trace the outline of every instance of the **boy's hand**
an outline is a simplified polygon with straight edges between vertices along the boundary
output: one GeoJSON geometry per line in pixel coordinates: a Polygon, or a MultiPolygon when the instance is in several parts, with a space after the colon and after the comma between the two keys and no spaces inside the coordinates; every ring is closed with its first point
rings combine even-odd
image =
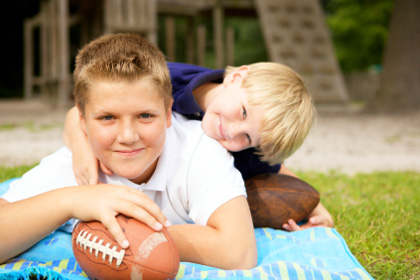
{"type": "Polygon", "coordinates": [[[93,185],[98,183],[98,160],[93,156],[84,156],[78,152],[73,152],[73,169],[76,180],[79,185],[93,185]]]}
{"type": "MultiPolygon", "coordinates": [[[[93,185],[98,183],[98,161],[93,152],[85,134],[80,127],[79,118],[79,113],[78,108],[74,107],[67,112],[63,136],[63,140],[65,144],[72,152],[73,162],[72,160],[73,170],[76,180],[79,185],[93,185]]],[[[110,175],[113,173],[103,165],[101,163],[100,167],[105,174],[110,175]]]]}
{"type": "Polygon", "coordinates": [[[94,185],[99,183],[98,172],[98,164],[104,174],[108,175],[112,175],[113,172],[100,162],[96,158],[90,148],[83,152],[81,146],[80,146],[79,150],[72,153],[73,157],[73,169],[77,183],[80,185],[94,185]]]}
{"type": "Polygon", "coordinates": [[[124,234],[115,217],[120,213],[138,220],[144,223],[153,229],[157,231],[161,230],[164,226],[168,227],[170,224],[157,205],[142,192],[126,186],[120,186],[99,184],[94,186],[81,186],[75,188],[76,192],[70,205],[70,210],[72,217],[85,221],[89,221],[96,220],[101,222],[109,231],[123,248],[127,248],[129,245],[124,234]]]}
{"type": "Polygon", "coordinates": [[[283,229],[290,231],[296,231],[306,229],[312,227],[320,226],[329,227],[333,227],[334,225],[333,219],[329,212],[327,211],[321,203],[319,203],[317,207],[313,210],[309,217],[308,221],[304,224],[300,226],[293,220],[291,219],[288,220],[288,223],[283,225],[283,229]]]}

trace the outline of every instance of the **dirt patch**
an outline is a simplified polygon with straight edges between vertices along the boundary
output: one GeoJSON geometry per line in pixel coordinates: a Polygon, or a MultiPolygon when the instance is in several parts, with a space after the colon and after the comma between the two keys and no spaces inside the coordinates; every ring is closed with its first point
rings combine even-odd
{"type": "Polygon", "coordinates": [[[318,121],[299,150],[286,161],[287,166],[294,170],[310,170],[326,172],[332,170],[353,174],[357,172],[364,172],[396,170],[407,170],[420,171],[420,113],[399,115],[377,115],[363,114],[358,111],[351,110],[344,112],[337,111],[321,110],[318,121]]]}
{"type": "MultiPolygon", "coordinates": [[[[328,172],[332,170],[352,174],[359,172],[365,172],[395,170],[411,170],[420,172],[420,113],[396,115],[371,115],[363,114],[358,110],[344,108],[320,107],[318,120],[301,148],[286,161],[286,166],[293,171],[312,171],[328,172]]],[[[66,109],[53,110],[46,104],[39,101],[26,102],[18,100],[2,100],[0,104],[0,165],[11,166],[36,163],[43,157],[52,153],[63,146],[62,137],[66,109]]]]}
{"type": "Polygon", "coordinates": [[[46,104],[39,101],[28,102],[11,100],[3,101],[0,101],[0,165],[9,166],[15,166],[25,164],[32,164],[37,162],[45,156],[52,153],[64,145],[62,138],[66,109],[60,110],[52,109],[46,104]]]}

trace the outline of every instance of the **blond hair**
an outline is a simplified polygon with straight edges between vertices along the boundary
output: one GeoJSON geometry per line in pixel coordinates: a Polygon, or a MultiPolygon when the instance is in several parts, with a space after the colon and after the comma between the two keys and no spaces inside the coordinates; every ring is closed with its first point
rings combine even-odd
{"type": "Polygon", "coordinates": [[[79,52],[76,58],[76,66],[73,75],[74,86],[73,87],[73,93],[77,105],[84,114],[85,105],[89,98],[89,91],[92,81],[99,79],[103,79],[111,81],[119,81],[134,82],[143,79],[147,79],[156,85],[160,96],[164,98],[165,108],[170,106],[172,98],[172,86],[168,69],[164,55],[157,47],[147,40],[136,34],[110,34],[99,37],[83,47],[79,52]]]}
{"type": "MultiPolygon", "coordinates": [[[[261,136],[261,140],[260,144],[257,148],[262,156],[262,160],[274,165],[282,162],[296,151],[300,147],[307,135],[312,125],[315,114],[315,109],[313,105],[311,96],[307,91],[300,76],[287,66],[278,63],[268,62],[263,62],[248,65],[249,69],[242,83],[242,87],[246,89],[248,93],[248,102],[252,105],[261,105],[265,110],[260,129],[261,136]]],[[[228,66],[225,73],[226,76],[239,68],[228,66]]]]}

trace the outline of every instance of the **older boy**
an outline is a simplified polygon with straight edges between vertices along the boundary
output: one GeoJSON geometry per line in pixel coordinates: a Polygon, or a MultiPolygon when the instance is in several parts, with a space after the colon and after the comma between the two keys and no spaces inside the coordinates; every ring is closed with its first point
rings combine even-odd
{"type": "MultiPolygon", "coordinates": [[[[42,160],[39,165],[11,184],[10,189],[0,200],[0,239],[9,241],[0,247],[0,263],[24,251],[45,236],[72,218],[88,221],[95,220],[102,221],[124,249],[129,246],[115,218],[120,213],[136,218],[157,230],[167,226],[178,246],[182,261],[189,261],[226,269],[246,269],[255,266],[257,261],[256,243],[242,178],[233,167],[231,156],[216,141],[204,135],[199,122],[190,121],[180,115],[171,115],[172,100],[169,73],[162,53],[154,46],[137,35],[129,34],[104,35],[84,47],[77,56],[74,77],[74,94],[80,114],[81,127],[86,135],[93,153],[114,175],[99,174],[99,180],[103,183],[95,186],[78,186],[73,174],[71,153],[66,147],[42,160]]],[[[69,221],[66,228],[71,230],[74,221],[69,221]]]]}

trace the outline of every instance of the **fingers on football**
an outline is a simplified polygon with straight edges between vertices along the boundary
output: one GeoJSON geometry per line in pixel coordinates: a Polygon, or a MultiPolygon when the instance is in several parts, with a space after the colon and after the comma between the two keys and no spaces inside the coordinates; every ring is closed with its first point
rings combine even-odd
{"type": "Polygon", "coordinates": [[[314,216],[309,219],[309,224],[310,222],[312,226],[318,226],[331,227],[333,226],[333,222],[329,219],[323,216],[314,216]]]}
{"type": "Polygon", "coordinates": [[[318,217],[314,216],[315,217],[311,217],[309,220],[310,223],[315,226],[317,225],[321,225],[323,224],[323,220],[322,217],[318,217]]]}
{"type": "Polygon", "coordinates": [[[297,225],[295,221],[293,219],[289,219],[287,224],[284,224],[283,227],[284,228],[289,231],[297,231],[303,229],[298,225],[297,225]]]}
{"type": "Polygon", "coordinates": [[[131,203],[125,204],[122,207],[120,211],[123,214],[127,216],[132,217],[146,224],[153,229],[159,231],[165,226],[169,226],[170,224],[169,222],[155,202],[149,198],[143,193],[135,190],[134,189],[131,198],[131,203]]]}
{"type": "Polygon", "coordinates": [[[120,246],[125,249],[129,246],[129,243],[122,230],[115,217],[105,219],[101,221],[103,225],[104,225],[113,236],[120,246]]]}

